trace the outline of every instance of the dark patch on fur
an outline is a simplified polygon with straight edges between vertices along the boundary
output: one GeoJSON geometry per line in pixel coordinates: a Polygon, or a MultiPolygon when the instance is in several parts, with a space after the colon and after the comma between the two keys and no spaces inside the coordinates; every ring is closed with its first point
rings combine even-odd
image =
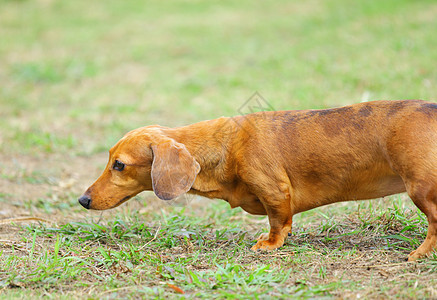
{"type": "Polygon", "coordinates": [[[359,120],[355,120],[352,122],[352,126],[357,129],[360,130],[362,130],[364,127],[364,121],[361,119],[357,119],[359,120]]]}
{"type": "Polygon", "coordinates": [[[422,105],[415,110],[422,113],[425,115],[430,118],[435,118],[437,113],[437,104],[435,103],[423,103],[422,105]]]}
{"type": "Polygon", "coordinates": [[[363,106],[363,107],[359,109],[358,113],[360,116],[367,117],[373,112],[373,108],[369,105],[367,105],[363,106]]]}
{"type": "Polygon", "coordinates": [[[395,115],[403,109],[407,104],[407,102],[405,101],[398,101],[400,102],[395,102],[390,104],[390,107],[387,114],[387,117],[390,117],[395,115]]]}
{"type": "Polygon", "coordinates": [[[326,135],[331,137],[343,133],[349,127],[353,127],[356,129],[360,130],[364,128],[364,121],[361,115],[363,113],[367,115],[371,113],[372,109],[371,107],[360,113],[357,113],[353,107],[339,107],[341,108],[336,108],[320,110],[296,111],[285,112],[280,118],[276,118],[277,121],[281,122],[282,129],[288,131],[292,128],[298,125],[299,121],[311,119],[315,126],[319,125],[322,127],[326,135]]]}
{"type": "Polygon", "coordinates": [[[436,110],[437,108],[437,103],[426,103],[422,104],[422,107],[429,109],[433,109],[436,110]]]}
{"type": "Polygon", "coordinates": [[[328,116],[331,114],[342,114],[351,112],[354,109],[351,107],[339,107],[341,108],[336,108],[320,110],[312,110],[307,113],[308,115],[313,116],[328,116]]]}
{"type": "Polygon", "coordinates": [[[304,178],[305,177],[307,181],[312,182],[314,184],[322,181],[321,175],[316,171],[314,170],[310,170],[304,174],[304,178]]]}
{"type": "Polygon", "coordinates": [[[289,127],[294,125],[298,122],[309,117],[309,116],[304,113],[305,112],[293,111],[287,111],[281,116],[274,119],[282,123],[281,124],[282,129],[287,130],[291,128],[289,127]]]}
{"type": "Polygon", "coordinates": [[[353,127],[360,130],[363,129],[364,124],[362,118],[357,115],[353,107],[343,107],[339,108],[317,111],[313,112],[324,119],[319,122],[323,128],[326,135],[332,137],[340,134],[344,134],[348,129],[348,127],[353,127]]]}

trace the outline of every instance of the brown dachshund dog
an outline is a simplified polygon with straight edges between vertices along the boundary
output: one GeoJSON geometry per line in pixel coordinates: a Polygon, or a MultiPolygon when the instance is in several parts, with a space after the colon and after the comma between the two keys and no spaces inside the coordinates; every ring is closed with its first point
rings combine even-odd
{"type": "Polygon", "coordinates": [[[116,207],[142,191],[153,190],[158,197],[165,200],[172,199],[186,192],[226,200],[232,208],[239,207],[252,214],[269,215],[270,233],[261,235],[252,250],[269,250],[281,247],[287,234],[291,231],[292,219],[294,214],[335,202],[377,198],[406,191],[415,204],[427,217],[429,224],[428,232],[424,243],[409,255],[409,261],[429,255],[437,246],[437,104],[421,101],[375,101],[337,108],[320,110],[282,111],[261,112],[229,118],[224,117],[177,128],[168,128],[155,125],[140,128],[127,133],[110,151],[109,161],[103,173],[78,201],[87,209],[103,210],[116,207]]]}

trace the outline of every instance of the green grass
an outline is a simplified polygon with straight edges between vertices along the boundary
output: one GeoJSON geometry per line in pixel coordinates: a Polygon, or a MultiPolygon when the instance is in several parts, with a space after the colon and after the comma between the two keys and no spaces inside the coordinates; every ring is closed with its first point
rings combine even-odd
{"type": "Polygon", "coordinates": [[[424,240],[427,221],[404,195],[368,202],[338,204],[306,212],[294,217],[293,235],[280,250],[269,253],[251,253],[249,249],[259,234],[268,229],[265,217],[251,217],[238,209],[231,211],[226,203],[186,198],[187,206],[162,204],[149,194],[142,194],[120,208],[102,213],[81,210],[76,199],[96,178],[106,163],[108,149],[126,132],[134,128],[151,124],[178,126],[202,120],[245,113],[255,104],[250,98],[257,91],[267,106],[277,110],[333,107],[367,100],[420,98],[433,101],[437,100],[437,40],[435,36],[437,5],[434,1],[385,0],[381,1],[265,1],[257,3],[250,1],[120,1],[110,0],[102,2],[38,0],[34,1],[0,0],[0,219],[32,216],[44,219],[40,223],[16,221],[0,225],[0,298],[91,298],[270,298],[437,298],[437,255],[413,265],[403,262],[407,255],[424,240]]]}
{"type": "Polygon", "coordinates": [[[371,224],[358,218],[350,218],[358,224],[349,224],[344,220],[335,222],[342,233],[326,225],[326,220],[317,221],[322,216],[343,214],[352,209],[346,207],[307,213],[312,220],[310,228],[305,228],[297,221],[294,235],[281,250],[270,253],[254,253],[249,250],[257,234],[243,229],[247,226],[241,217],[242,211],[230,211],[225,203],[218,202],[213,211],[200,217],[187,209],[177,207],[169,208],[159,216],[154,212],[145,214],[134,212],[127,214],[118,214],[109,220],[97,222],[71,222],[53,227],[44,224],[22,226],[20,244],[3,253],[0,265],[2,279],[0,285],[10,290],[13,297],[13,287],[21,288],[32,296],[56,293],[62,293],[56,296],[82,296],[93,290],[92,297],[174,297],[182,291],[191,297],[202,298],[237,296],[242,298],[274,296],[283,297],[336,297],[346,292],[361,293],[371,297],[388,295],[385,290],[398,293],[400,297],[427,297],[432,295],[425,289],[436,280],[428,278],[420,282],[415,289],[402,289],[414,283],[403,279],[386,284],[378,273],[379,269],[389,268],[398,274],[421,271],[426,274],[437,272],[436,257],[415,265],[400,262],[399,258],[404,257],[410,248],[418,246],[417,237],[423,239],[426,225],[422,216],[406,208],[396,207],[386,212],[380,209],[388,201],[378,203],[378,213],[364,203],[354,205],[353,211],[363,211],[373,218],[371,224]],[[403,231],[404,240],[389,234],[407,225],[416,227],[415,231],[403,231]],[[359,258],[364,254],[370,257],[365,266],[354,266],[349,263],[359,258]],[[367,287],[372,279],[361,272],[373,273],[376,285],[370,292],[367,287]],[[349,239],[360,240],[358,245],[352,245],[349,239]],[[364,251],[371,247],[375,253],[364,251]],[[344,273],[335,276],[338,270],[344,273]]]}

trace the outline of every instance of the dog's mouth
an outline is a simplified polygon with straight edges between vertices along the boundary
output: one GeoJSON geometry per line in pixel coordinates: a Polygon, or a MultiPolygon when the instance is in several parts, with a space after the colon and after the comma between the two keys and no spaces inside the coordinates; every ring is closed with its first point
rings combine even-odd
{"type": "Polygon", "coordinates": [[[122,204],[134,196],[135,195],[129,195],[123,198],[112,207],[116,207],[122,204]]]}

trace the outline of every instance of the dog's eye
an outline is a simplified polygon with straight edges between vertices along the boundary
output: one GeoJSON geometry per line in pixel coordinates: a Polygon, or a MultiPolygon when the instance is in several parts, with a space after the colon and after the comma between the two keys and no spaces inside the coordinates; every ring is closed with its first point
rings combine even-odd
{"type": "Polygon", "coordinates": [[[125,164],[117,160],[116,160],[113,165],[113,168],[114,170],[123,171],[124,167],[125,169],[125,164]]]}

